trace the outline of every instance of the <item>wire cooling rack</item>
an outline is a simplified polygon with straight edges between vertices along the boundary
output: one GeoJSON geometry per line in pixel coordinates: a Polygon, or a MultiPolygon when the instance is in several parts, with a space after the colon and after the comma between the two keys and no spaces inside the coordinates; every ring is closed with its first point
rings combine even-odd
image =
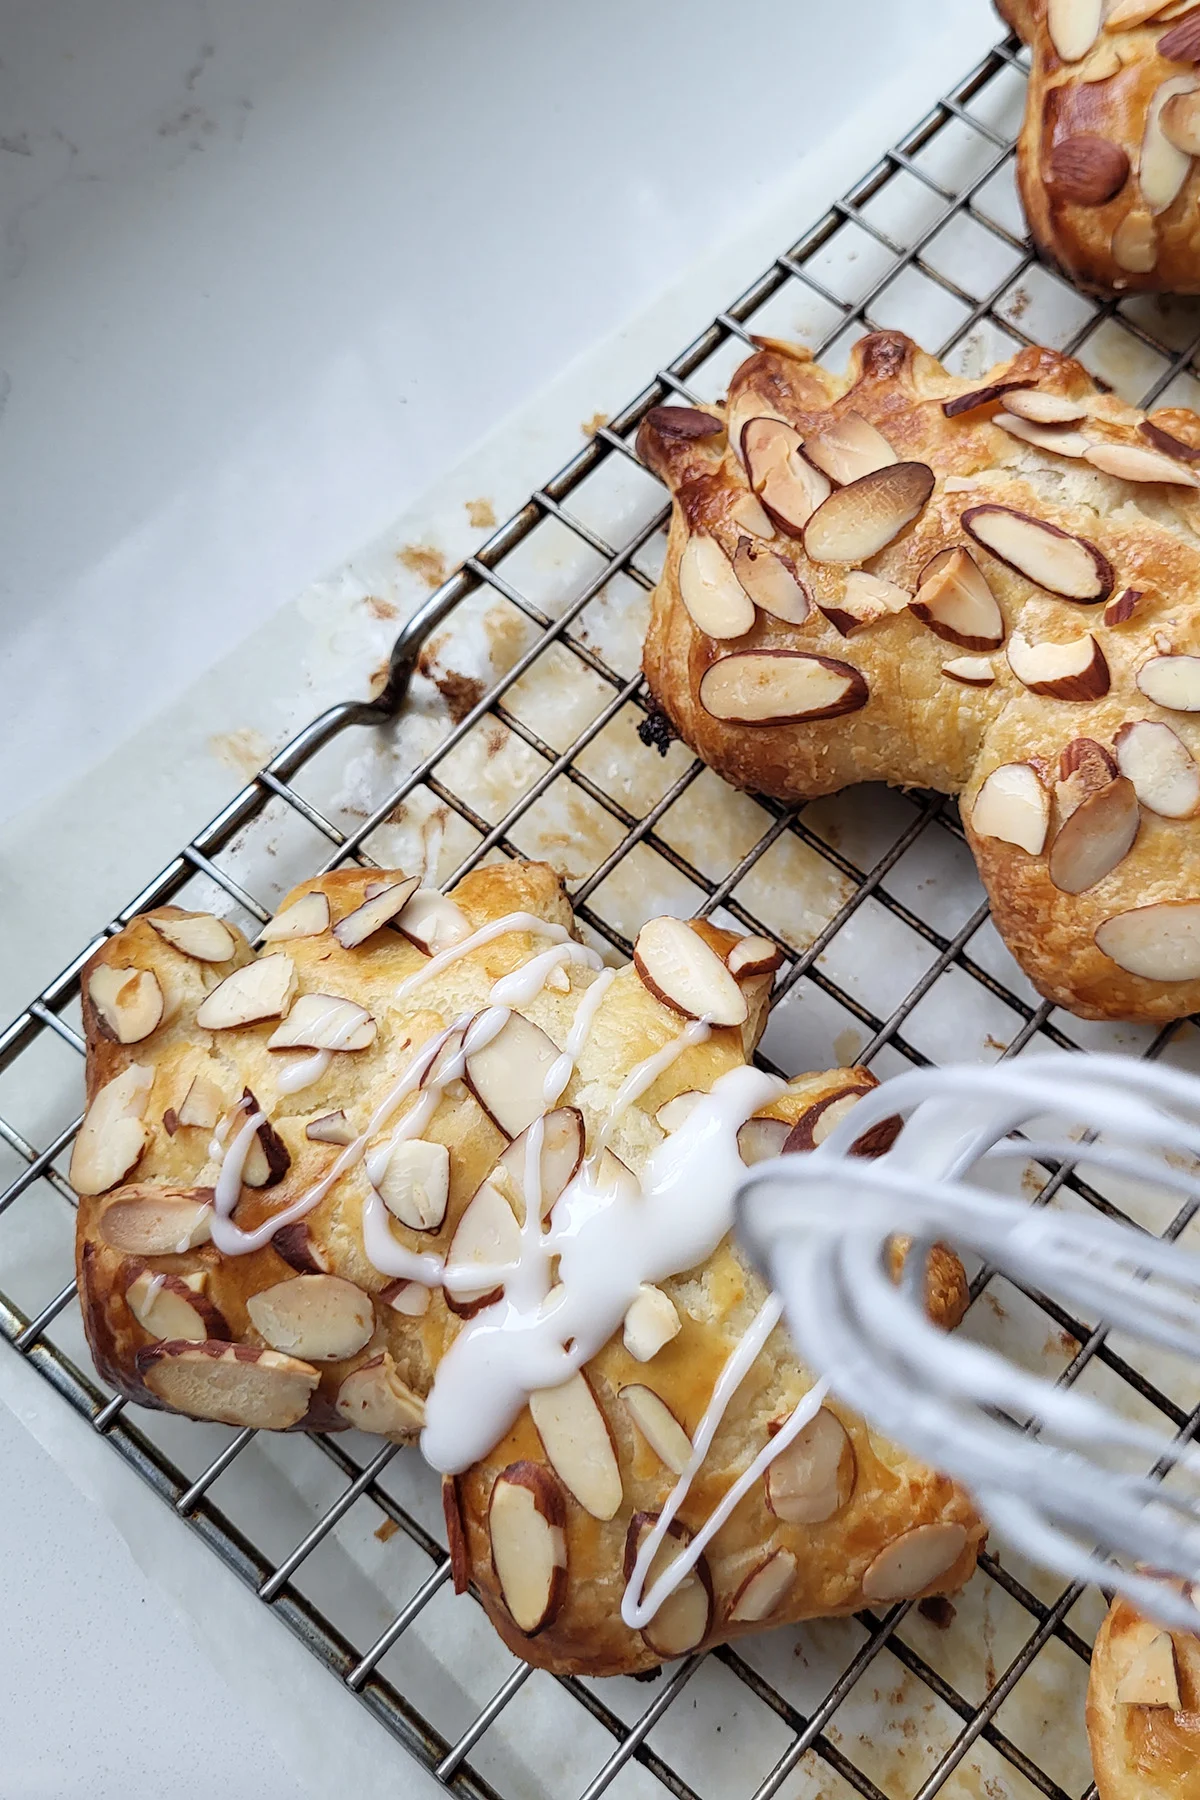
{"type": "MultiPolygon", "coordinates": [[[[597,944],[623,956],[651,895],[773,938],[787,958],[764,1048],[768,1066],[863,1060],[883,1073],[948,1054],[1017,1055],[1026,1049],[1108,1047],[1198,1061],[1192,1022],[1157,1033],[1086,1026],[1039,1002],[991,930],[951,802],[871,790],[792,810],[730,793],[679,747],[638,742],[649,715],[635,652],[669,509],[631,447],[640,418],[663,400],[714,399],[754,334],[805,337],[833,364],[865,329],[900,325],[966,373],[1036,338],[1074,352],[1128,399],[1194,402],[1200,313],[1182,302],[1088,303],[1032,261],[1014,194],[1011,153],[1025,82],[1020,50],[1011,40],[995,49],[436,592],[402,632],[380,697],[334,707],[291,741],[105,929],[165,900],[210,904],[215,883],[226,910],[264,921],[280,878],[243,873],[248,832],[304,827],[294,871],[390,859],[388,833],[437,817],[436,877],[448,882],[486,858],[543,852],[564,868],[578,915],[597,944]],[[332,778],[340,733],[411,711],[410,682],[434,631],[479,633],[480,605],[510,650],[488,692],[455,675],[431,745],[356,806],[332,778]],[[554,704],[532,722],[539,675],[554,704]]],[[[436,1485],[416,1459],[359,1438],[267,1438],[130,1411],[97,1383],[84,1347],[70,1274],[73,1194],[63,1172],[78,1119],[78,973],[102,932],[0,1037],[0,1333],[414,1755],[454,1793],[484,1800],[601,1793],[925,1800],[936,1794],[1007,1800],[1092,1794],[1082,1726],[1083,1681],[1101,1597],[1060,1586],[997,1546],[961,1598],[780,1631],[672,1665],[653,1683],[552,1679],[511,1659],[471,1601],[451,1602],[436,1485]]],[[[1191,1435],[1200,1418],[1193,1372],[1141,1360],[1084,1319],[981,1275],[967,1328],[1191,1435]]],[[[1115,1191],[1080,1166],[1025,1171],[1025,1188],[1038,1203],[1095,1208],[1177,1236],[1189,1226],[1159,1195],[1115,1191]]]]}

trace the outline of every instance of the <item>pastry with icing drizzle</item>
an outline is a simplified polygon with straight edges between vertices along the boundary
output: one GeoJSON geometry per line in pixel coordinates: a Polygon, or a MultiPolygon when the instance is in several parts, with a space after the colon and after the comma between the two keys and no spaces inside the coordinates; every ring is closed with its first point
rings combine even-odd
{"type": "MultiPolygon", "coordinates": [[[[514,863],[475,870],[446,898],[397,873],[347,868],[300,885],[267,928],[257,953],[231,925],[167,906],[132,921],[97,952],[83,973],[89,1102],[70,1166],[79,1201],[77,1259],[84,1322],[100,1374],[131,1401],[239,1426],[322,1431],[355,1427],[419,1445],[441,1477],[455,1586],[473,1583],[502,1636],[519,1655],[558,1672],[628,1673],[762,1626],[956,1589],[972,1571],[984,1530],[964,1492],[873,1433],[815,1384],[794,1356],[775,1299],[729,1237],[734,1191],[749,1162],[818,1144],[875,1081],[861,1068],[781,1081],[750,1066],[780,955],[767,939],[737,939],[705,921],[654,920],[640,932],[632,965],[609,969],[580,940],[563,887],[545,865],[514,863]]],[[[940,1249],[930,1257],[926,1303],[935,1321],[955,1325],[966,1301],[962,1266],[940,1249]]],[[[877,1155],[889,1135],[874,1130],[860,1148],[877,1155]]]]}

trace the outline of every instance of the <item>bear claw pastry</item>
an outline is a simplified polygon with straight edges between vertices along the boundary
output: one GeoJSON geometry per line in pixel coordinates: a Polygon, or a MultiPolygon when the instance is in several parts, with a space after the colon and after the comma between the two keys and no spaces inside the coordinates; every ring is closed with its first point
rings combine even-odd
{"type": "Polygon", "coordinates": [[[1030,347],[976,381],[954,376],[899,332],[861,339],[843,378],[820,368],[803,350],[768,341],[735,372],[724,408],[651,410],[638,433],[642,458],[669,485],[674,503],[665,567],[654,597],[643,663],[653,698],[679,735],[731,784],[793,802],[873,779],[960,795],[964,825],[1002,937],[1042,994],[1083,1017],[1162,1021],[1200,1008],[1200,553],[1200,417],[1174,408],[1146,415],[1099,391],[1075,360],[1030,347]]]}
{"type": "Polygon", "coordinates": [[[1200,1800],[1200,1640],[1178,1631],[1168,1632],[1139,1615],[1124,1599],[1117,1597],[1101,1627],[1093,1649],[1087,1701],[1087,1726],[1099,1800],[1200,1800]]]}
{"type": "MultiPolygon", "coordinates": [[[[970,1575],[984,1531],[966,1496],[822,1395],[794,1359],[768,1293],[729,1237],[733,1190],[744,1165],[785,1150],[812,1150],[874,1083],[865,1069],[807,1076],[787,1085],[748,1066],[780,958],[772,942],[666,919],[641,931],[632,965],[611,971],[578,940],[562,885],[542,864],[477,869],[445,898],[399,874],[348,868],[301,885],[265,929],[258,953],[221,920],[168,907],[135,919],[102,946],[82,974],[89,1102],[73,1153],[79,1289],[87,1334],[101,1375],[131,1401],[235,1426],[323,1431],[355,1427],[421,1448],[441,1473],[454,1584],[473,1583],[502,1636],[520,1656],[561,1673],[629,1673],[772,1623],[955,1589],[970,1575]],[[713,1388],[735,1356],[742,1375],[726,1405],[713,1388]],[[747,1489],[724,1523],[714,1514],[739,1483],[747,1489]],[[693,1444],[702,1428],[713,1433],[694,1473],[693,1444]]],[[[935,1248],[926,1269],[928,1311],[948,1327],[962,1315],[967,1289],[958,1260],[935,1248]]],[[[860,1154],[886,1150],[896,1123],[863,1135],[860,1154]]]]}

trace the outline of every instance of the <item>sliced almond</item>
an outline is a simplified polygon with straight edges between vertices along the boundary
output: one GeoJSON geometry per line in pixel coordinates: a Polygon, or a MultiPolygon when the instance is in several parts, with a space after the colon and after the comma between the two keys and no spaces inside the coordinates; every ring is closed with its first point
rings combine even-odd
{"type": "Polygon", "coordinates": [[[276,942],[291,941],[319,935],[330,928],[330,911],[328,897],[321,891],[310,891],[302,896],[290,906],[278,913],[264,926],[260,935],[263,942],[276,942]]]}
{"type": "Polygon", "coordinates": [[[776,972],[782,964],[783,956],[778,947],[767,938],[759,936],[749,936],[739,940],[727,954],[725,961],[729,972],[739,981],[776,972]]]}
{"type": "Polygon", "coordinates": [[[418,888],[395,917],[396,926],[416,947],[431,956],[465,941],[471,934],[470,923],[455,902],[436,890],[418,888]]]}
{"type": "Polygon", "coordinates": [[[1200,93],[1194,91],[1172,95],[1165,103],[1160,114],[1160,127],[1168,142],[1178,151],[1189,158],[1200,154],[1200,93]]]}
{"type": "Polygon", "coordinates": [[[297,983],[295,966],[290,956],[280,951],[260,958],[237,969],[211,990],[197,1010],[195,1023],[203,1029],[230,1029],[281,1016],[286,1013],[295,995],[297,983]]]}
{"type": "Polygon", "coordinates": [[[356,1003],[343,997],[311,992],[296,999],[284,1020],[268,1040],[267,1049],[306,1048],[351,1052],[367,1048],[374,1042],[377,1029],[376,1022],[368,1012],[356,1003]]]}
{"type": "Polygon", "coordinates": [[[988,775],[977,794],[971,816],[971,827],[977,837],[995,839],[1016,845],[1032,855],[1040,854],[1044,846],[1049,822],[1049,796],[1034,768],[1028,762],[1000,765],[988,775]]]}
{"type": "MultiPolygon", "coordinates": [[[[543,1117],[542,1124],[542,1144],[537,1174],[540,1217],[544,1222],[580,1168],[585,1146],[584,1116],[574,1107],[558,1107],[543,1117]]],[[[503,1151],[499,1166],[506,1174],[518,1204],[516,1211],[519,1222],[524,1222],[527,1201],[528,1149],[531,1124],[503,1151]]]]}
{"type": "Polygon", "coordinates": [[[1138,669],[1135,684],[1148,698],[1167,709],[1182,712],[1200,712],[1200,656],[1167,654],[1151,658],[1138,669]]]}
{"type": "Polygon", "coordinates": [[[442,1500],[453,1589],[457,1596],[468,1592],[471,1562],[463,1518],[458,1478],[449,1476],[442,1476],[442,1500]]]}
{"type": "Polygon", "coordinates": [[[1104,473],[1123,480],[1136,483],[1156,482],[1200,488],[1200,473],[1177,462],[1157,450],[1135,444],[1100,441],[1089,444],[1086,453],[1086,460],[1104,473]]]}
{"type": "Polygon", "coordinates": [[[1030,692],[1065,701],[1098,700],[1110,690],[1110,671],[1102,649],[1094,636],[1086,634],[1063,643],[1046,642],[1032,643],[1019,632],[1013,632],[1007,646],[1007,659],[1014,675],[1030,692]]]}
{"type": "Polygon", "coordinates": [[[961,1557],[967,1541],[966,1528],[957,1522],[920,1525],[904,1533],[887,1546],[871,1563],[863,1576],[862,1591],[867,1601],[886,1602],[915,1597],[933,1587],[948,1574],[961,1557]]]}
{"type": "Polygon", "coordinates": [[[751,602],[774,617],[791,624],[804,624],[811,611],[811,598],[798,576],[791,560],[763,546],[754,546],[748,537],[739,537],[732,565],[735,575],[751,602]]]}
{"type": "Polygon", "coordinates": [[[1157,259],[1158,248],[1156,227],[1151,213],[1143,207],[1135,207],[1128,212],[1114,230],[1111,241],[1111,253],[1118,266],[1131,273],[1148,273],[1154,269],[1157,259]]]}
{"type": "Polygon", "coordinates": [[[566,1508],[562,1489],[552,1472],[529,1460],[509,1465],[494,1482],[489,1502],[488,1525],[493,1568],[503,1599],[517,1629],[531,1637],[552,1623],[566,1593],[567,1553],[565,1536],[566,1508]]]}
{"type": "Polygon", "coordinates": [[[985,575],[967,549],[956,545],[938,553],[922,570],[917,593],[910,603],[911,612],[941,638],[968,650],[981,651],[997,648],[1003,643],[1005,632],[1003,615],[985,575]]]}
{"type": "Polygon", "coordinates": [[[656,1121],[665,1133],[669,1134],[680,1129],[703,1096],[699,1090],[689,1090],[674,1097],[659,1108],[655,1115],[656,1121]]]}
{"type": "Polygon", "coordinates": [[[1028,382],[1018,379],[997,382],[967,391],[942,403],[943,414],[949,418],[977,409],[1011,393],[1028,387],[1028,382]]]}
{"type": "Polygon", "coordinates": [[[1091,738],[1079,737],[1068,743],[1060,753],[1055,790],[1061,818],[1067,820],[1086,799],[1108,787],[1119,772],[1115,759],[1104,747],[1091,738]]]}
{"type": "Polygon", "coordinates": [[[618,1396],[631,1419],[656,1455],[676,1475],[681,1475],[692,1454],[692,1441],[665,1401],[651,1389],[641,1384],[631,1384],[620,1389],[618,1396]]]}
{"type": "Polygon", "coordinates": [[[158,1340],[203,1341],[209,1337],[227,1339],[229,1334],[215,1310],[179,1277],[142,1269],[125,1290],[126,1303],[140,1326],[158,1340]]]}
{"type": "Polygon", "coordinates": [[[786,724],[834,718],[866,706],[869,686],[860,671],[836,659],[808,653],[777,650],[736,653],[711,664],[699,683],[699,699],[705,710],[718,719],[756,725],[786,724]]]}
{"type": "Polygon", "coordinates": [[[1124,623],[1133,615],[1143,597],[1143,591],[1132,588],[1126,588],[1106,604],[1102,620],[1106,626],[1111,627],[1124,623]]]}
{"type": "Polygon", "coordinates": [[[718,435],[725,429],[721,418],[711,413],[689,407],[666,405],[653,408],[646,414],[645,423],[660,436],[689,442],[718,435]]]}
{"type": "Polygon", "coordinates": [[[754,1566],[736,1591],[728,1615],[732,1623],[757,1623],[765,1620],[777,1611],[792,1586],[797,1566],[795,1556],[787,1549],[778,1549],[754,1566]]]}
{"type": "Polygon", "coordinates": [[[1103,0],[1048,0],[1046,17],[1047,27],[1054,50],[1064,63],[1079,62],[1092,47],[1100,33],[1103,11],[1103,0]]]}
{"type": "Polygon", "coordinates": [[[1042,425],[1016,415],[1001,412],[995,415],[993,423],[1008,434],[1039,449],[1069,458],[1085,458],[1089,449],[1089,440],[1083,433],[1065,425],[1042,425]]]}
{"type": "Polygon", "coordinates": [[[1178,148],[1165,134],[1161,119],[1162,111],[1172,98],[1191,94],[1200,84],[1194,75],[1179,75],[1162,82],[1152,96],[1147,113],[1138,167],[1138,183],[1144,200],[1152,214],[1160,214],[1171,206],[1186,180],[1191,164],[1190,154],[1178,148]]]}
{"type": "Polygon", "coordinates": [[[180,952],[200,961],[217,963],[226,961],[236,953],[237,940],[228,926],[210,913],[170,915],[146,914],[147,921],[162,938],[180,952]]]}
{"type": "Polygon", "coordinates": [[[306,1127],[306,1135],[311,1141],[344,1146],[354,1141],[355,1133],[344,1110],[339,1109],[309,1121],[306,1127]]]}
{"type": "Polygon", "coordinates": [[[659,1000],[687,1018],[706,1018],[719,1027],[743,1025],[749,1015],[745,995],[717,953],[685,922],[666,916],[648,922],[638,935],[634,949],[633,963],[642,981],[659,1000]]]}
{"type": "Polygon", "coordinates": [[[879,553],[921,514],[934,489],[934,474],[924,462],[898,462],[864,476],[835,491],[815,511],[804,528],[804,547],[811,560],[820,563],[860,563],[879,553]]]}
{"type": "Polygon", "coordinates": [[[357,947],[395,918],[414,896],[420,886],[420,879],[412,876],[390,884],[376,892],[334,926],[333,935],[345,950],[357,947]]]}
{"type": "Polygon", "coordinates": [[[147,1184],[132,1184],[113,1193],[99,1216],[96,1229],[101,1240],[115,1250],[138,1256],[181,1254],[210,1240],[213,1211],[213,1190],[209,1188],[185,1188],[147,1184]]]}
{"type": "Polygon", "coordinates": [[[1097,547],[1047,522],[1004,506],[987,504],[967,509],[962,516],[962,524],[972,537],[1001,561],[1051,593],[1068,599],[1090,603],[1106,600],[1114,585],[1114,572],[1108,560],[1097,547]]]}
{"type": "Polygon", "coordinates": [[[833,1413],[823,1406],[787,1447],[768,1466],[764,1477],[767,1509],[789,1524],[815,1524],[827,1520],[846,1505],[856,1484],[857,1466],[853,1445],[843,1426],[833,1413]]]}
{"type": "Polygon", "coordinates": [[[319,1380],[318,1371],[303,1361],[265,1348],[208,1340],[202,1343],[163,1342],[139,1349],[135,1361],[147,1389],[167,1407],[190,1417],[264,1430],[286,1430],[303,1419],[319,1380]]]}
{"type": "Polygon", "coordinates": [[[908,591],[887,579],[862,570],[852,570],[847,573],[841,598],[835,603],[821,602],[821,609],[842,636],[849,636],[885,617],[898,615],[908,607],[912,597],[908,591]]]}
{"type": "Polygon", "coordinates": [[[413,1231],[437,1231],[442,1225],[448,1204],[450,1177],[450,1155],[446,1145],[418,1139],[404,1139],[392,1145],[381,1169],[372,1165],[372,1181],[389,1211],[404,1225],[413,1231]]]}
{"type": "Polygon", "coordinates": [[[1140,826],[1140,810],[1132,782],[1122,775],[1084,802],[1070,815],[1055,837],[1048,860],[1050,880],[1062,893],[1079,894],[1096,885],[1124,860],[1132,848],[1140,826]]]}
{"type": "Polygon", "coordinates": [[[551,1066],[558,1058],[559,1050],[546,1033],[514,1011],[492,1042],[468,1055],[463,1076],[473,1093],[502,1132],[513,1139],[543,1112],[545,1080],[551,1066]]]}
{"type": "MultiPolygon", "coordinates": [[[[257,1189],[263,1189],[277,1185],[286,1176],[291,1164],[290,1155],[283,1140],[265,1117],[258,1126],[243,1164],[241,1179],[244,1185],[257,1189]]],[[[243,1094],[242,1110],[247,1118],[260,1109],[254,1095],[247,1089],[243,1094]]]]}
{"type": "Polygon", "coordinates": [[[154,1076],[153,1070],[134,1063],[98,1090],[84,1116],[73,1147],[69,1170],[69,1181],[79,1196],[100,1195],[115,1185],[141,1157],[147,1138],[147,1128],[142,1122],[154,1076]]]}
{"type": "Polygon", "coordinates": [[[1096,946],[1126,972],[1157,982],[1183,982],[1200,977],[1200,900],[1183,900],[1160,902],[1125,911],[1105,921],[1094,933],[1096,946]]]}
{"type": "Polygon", "coordinates": [[[1105,30],[1118,31],[1133,28],[1157,16],[1165,10],[1170,0],[1115,0],[1105,18],[1105,30]]]}
{"type": "Polygon", "coordinates": [[[743,454],[751,484],[772,521],[781,529],[798,536],[808,519],[830,492],[831,485],[827,477],[804,458],[800,436],[789,426],[771,418],[753,418],[744,426],[742,437],[743,454]]]}
{"type": "Polygon", "coordinates": [[[1122,774],[1130,779],[1140,804],[1159,816],[1175,819],[1191,817],[1200,803],[1200,768],[1192,754],[1170,727],[1162,722],[1140,720],[1125,723],[1119,730],[1114,741],[1117,762],[1122,774]]]}
{"type": "Polygon", "coordinates": [[[272,1236],[272,1246],[284,1262],[301,1274],[330,1273],[327,1250],[317,1240],[303,1219],[279,1228],[272,1236]]]}
{"type": "Polygon", "coordinates": [[[813,1150],[826,1139],[864,1095],[871,1091],[871,1086],[864,1082],[854,1086],[835,1090],[825,1095],[806,1109],[789,1129],[785,1149],[788,1154],[813,1150]]]}
{"type": "Polygon", "coordinates": [[[694,624],[708,636],[721,640],[741,637],[752,628],[755,618],[755,606],[721,547],[713,537],[694,535],[689,538],[680,558],[678,580],[681,600],[694,624]]]}
{"type": "MultiPolygon", "coordinates": [[[[652,1652],[668,1660],[688,1653],[700,1645],[711,1630],[713,1614],[712,1582],[706,1558],[701,1554],[695,1565],[669,1594],[641,1633],[652,1652]]],[[[688,1546],[692,1534],[677,1520],[672,1520],[665,1537],[650,1563],[642,1592],[648,1593],[688,1546]]],[[[655,1526],[657,1514],[636,1513],[630,1523],[626,1538],[624,1569],[626,1581],[630,1578],[644,1537],[655,1526]]]]}
{"type": "Polygon", "coordinates": [[[770,1118],[751,1118],[743,1123],[737,1134],[737,1148],[742,1161],[749,1167],[782,1154],[791,1129],[786,1121],[770,1118]]]}
{"type": "Polygon", "coordinates": [[[1123,65],[1123,58],[1118,46],[1108,41],[1099,45],[1089,57],[1084,67],[1078,71],[1076,78],[1083,85],[1105,81],[1118,73],[1123,65]]]}
{"type": "Polygon", "coordinates": [[[1006,412],[1029,421],[1044,425],[1073,422],[1088,417],[1089,403],[1086,399],[1073,398],[1032,386],[1014,394],[1006,402],[1006,412]]]}
{"type": "Polygon", "coordinates": [[[534,1390],[529,1399],[530,1413],[548,1458],[565,1487],[591,1516],[606,1521],[614,1517],[623,1499],[622,1481],[609,1427],[584,1373],[578,1372],[556,1388],[534,1390]]]}
{"type": "MultiPolygon", "coordinates": [[[[1153,418],[1140,420],[1138,431],[1148,442],[1168,456],[1178,461],[1193,462],[1200,460],[1200,444],[1188,441],[1153,418]]],[[[1157,418],[1169,417],[1179,430],[1188,429],[1197,436],[1197,427],[1194,422],[1190,427],[1185,423],[1189,419],[1195,422],[1196,414],[1182,414],[1176,409],[1165,409],[1157,418]]]]}
{"type": "Polygon", "coordinates": [[[745,491],[738,493],[728,508],[728,518],[742,531],[759,538],[768,539],[774,535],[774,526],[757,497],[752,492],[745,491]]]}
{"type": "Polygon", "coordinates": [[[623,1342],[628,1353],[638,1362],[648,1362],[669,1342],[677,1336],[682,1326],[675,1303],[661,1288],[643,1282],[624,1315],[623,1342]]]}
{"type": "MultiPolygon", "coordinates": [[[[447,1267],[458,1270],[477,1264],[495,1266],[516,1263],[522,1246],[520,1228],[508,1200],[493,1183],[484,1180],[460,1217],[447,1253],[447,1267]]],[[[446,1302],[454,1312],[467,1316],[499,1297],[502,1287],[464,1288],[446,1289],[446,1302]]]]}
{"type": "Polygon", "coordinates": [[[995,676],[993,665],[989,658],[980,656],[965,656],[949,660],[941,665],[941,671],[944,676],[966,686],[985,688],[994,684],[995,676]]]}
{"type": "Polygon", "coordinates": [[[742,467],[746,467],[745,446],[745,433],[747,425],[754,419],[763,418],[774,419],[780,423],[787,423],[767,405],[757,393],[743,392],[732,399],[727,410],[726,420],[727,442],[737,461],[742,467]]]}
{"type": "Polygon", "coordinates": [[[103,1033],[121,1044],[140,1042],[154,1031],[162,1019],[164,1005],[161,987],[153,972],[127,967],[121,968],[102,963],[93,969],[87,984],[88,995],[103,1033]]]}
{"type": "Polygon", "coordinates": [[[447,1083],[447,1070],[460,1054],[466,1034],[465,1028],[455,1028],[447,1034],[440,1048],[422,1077],[420,1085],[424,1088],[445,1086],[452,1088],[455,1084],[455,1077],[447,1083]]]}
{"type": "Polygon", "coordinates": [[[1165,1707],[1178,1712],[1182,1705],[1173,1641],[1169,1632],[1159,1630],[1137,1654],[1115,1687],[1114,1698],[1118,1704],[1165,1707]]]}
{"type": "Polygon", "coordinates": [[[838,485],[845,485],[899,461],[885,436],[858,412],[851,410],[826,421],[807,434],[803,446],[805,457],[838,485]]]}
{"type": "Polygon", "coordinates": [[[250,1296],[246,1303],[249,1320],[271,1348],[314,1362],[341,1361],[365,1347],[374,1329],[374,1313],[370,1297],[351,1282],[331,1273],[297,1275],[250,1296]]]}
{"type": "Polygon", "coordinates": [[[194,1077],[178,1109],[177,1116],[179,1125],[212,1130],[226,1106],[225,1095],[216,1081],[202,1072],[194,1077]]]}
{"type": "Polygon", "coordinates": [[[353,1427],[399,1442],[411,1441],[423,1428],[425,1416],[424,1401],[401,1379],[390,1352],[386,1351],[361,1365],[342,1381],[335,1403],[337,1412],[353,1427]]]}
{"type": "Polygon", "coordinates": [[[393,1311],[408,1317],[422,1317],[428,1311],[432,1297],[430,1289],[416,1281],[395,1280],[380,1291],[379,1300],[393,1311]]]}

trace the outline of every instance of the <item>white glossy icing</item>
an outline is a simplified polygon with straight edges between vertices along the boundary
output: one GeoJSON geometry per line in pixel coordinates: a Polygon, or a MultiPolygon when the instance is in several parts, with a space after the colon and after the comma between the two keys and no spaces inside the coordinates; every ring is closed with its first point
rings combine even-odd
{"type": "Polygon", "coordinates": [[[290,1094],[302,1091],[318,1082],[328,1070],[333,1053],[330,1049],[317,1051],[293,1060],[276,1074],[276,1086],[281,1093],[290,1094]]]}
{"type": "Polygon", "coordinates": [[[599,957],[587,947],[568,940],[541,953],[496,982],[489,995],[489,1003],[515,1009],[529,1005],[542,991],[548,978],[556,968],[572,965],[600,970],[603,966],[599,957]]]}
{"type": "Polygon", "coordinates": [[[610,1141],[614,1130],[629,1107],[689,1048],[705,1042],[711,1034],[710,1022],[706,1019],[692,1021],[669,1043],[637,1065],[629,1074],[616,1094],[590,1156],[597,1162],[610,1141]]]}
{"type": "Polygon", "coordinates": [[[543,1090],[543,1097],[546,1108],[550,1109],[557,1104],[568,1085],[604,997],[616,976],[616,970],[604,969],[589,987],[580,1000],[562,1052],[547,1072],[543,1090]]]}
{"type": "Polygon", "coordinates": [[[425,983],[464,956],[499,937],[516,931],[547,938],[559,945],[569,939],[569,933],[562,927],[544,920],[530,913],[518,911],[504,916],[479,929],[458,943],[447,947],[401,984],[394,997],[399,1004],[425,983]]]}

